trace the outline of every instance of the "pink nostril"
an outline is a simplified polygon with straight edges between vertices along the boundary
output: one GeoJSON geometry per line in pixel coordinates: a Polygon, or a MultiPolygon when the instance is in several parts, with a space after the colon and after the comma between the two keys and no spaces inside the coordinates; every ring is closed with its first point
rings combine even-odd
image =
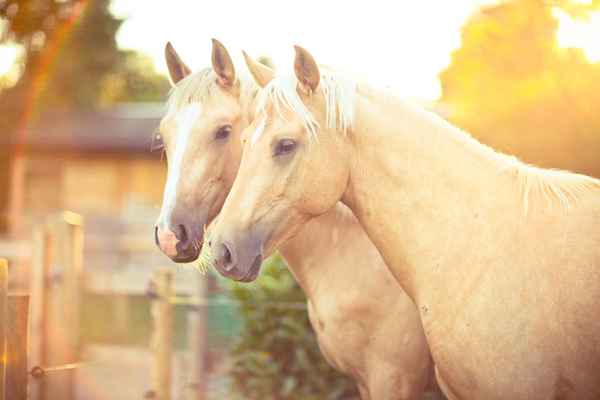
{"type": "Polygon", "coordinates": [[[159,247],[167,256],[172,257],[177,257],[177,251],[176,247],[179,241],[174,233],[168,229],[162,230],[157,226],[155,233],[155,237],[159,247]]]}

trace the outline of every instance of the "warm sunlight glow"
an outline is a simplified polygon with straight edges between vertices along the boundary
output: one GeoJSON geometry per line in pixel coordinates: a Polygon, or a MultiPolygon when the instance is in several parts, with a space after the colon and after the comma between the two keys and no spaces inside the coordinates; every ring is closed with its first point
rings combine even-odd
{"type": "Polygon", "coordinates": [[[173,0],[169,2],[149,2],[145,0],[114,0],[112,10],[119,16],[128,18],[121,27],[117,39],[122,48],[135,49],[151,55],[159,71],[166,72],[163,53],[165,42],[169,39],[193,69],[208,66],[211,36],[220,39],[241,64],[240,50],[244,49],[254,56],[269,55],[279,68],[290,68],[293,54],[292,44],[304,45],[316,58],[318,62],[342,69],[377,86],[391,88],[403,97],[430,100],[438,98],[441,90],[437,75],[450,61],[450,53],[460,45],[460,28],[468,17],[484,4],[496,3],[496,0],[472,0],[404,2],[381,0],[351,2],[308,0],[298,3],[263,0],[244,2],[230,0],[193,2],[182,0],[173,0]]]}
{"type": "Polygon", "coordinates": [[[600,62],[600,12],[595,12],[590,15],[589,20],[575,19],[566,13],[556,8],[552,10],[559,23],[557,34],[557,39],[558,45],[562,48],[579,48],[583,50],[586,57],[592,63],[600,62]]]}
{"type": "Polygon", "coordinates": [[[19,48],[13,45],[4,45],[0,47],[0,76],[8,74],[13,68],[18,57],[20,53],[19,48]]]}

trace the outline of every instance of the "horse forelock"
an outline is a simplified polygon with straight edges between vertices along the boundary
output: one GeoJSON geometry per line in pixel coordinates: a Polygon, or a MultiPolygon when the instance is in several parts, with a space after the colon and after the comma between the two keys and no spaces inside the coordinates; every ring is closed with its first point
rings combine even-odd
{"type": "MultiPolygon", "coordinates": [[[[214,94],[219,85],[217,75],[211,67],[192,73],[180,81],[171,89],[166,105],[166,117],[170,117],[174,116],[185,108],[188,104],[200,103],[204,101],[214,94]]],[[[240,101],[246,104],[251,104],[258,91],[258,87],[250,77],[246,74],[242,74],[237,77],[240,87],[240,101]]]]}
{"type": "MultiPolygon", "coordinates": [[[[265,115],[269,109],[279,114],[283,119],[282,110],[288,110],[300,119],[306,131],[311,138],[315,138],[320,124],[304,102],[298,92],[298,81],[295,75],[275,76],[257,95],[256,108],[256,113],[265,115]]],[[[314,95],[322,96],[325,104],[325,127],[344,133],[352,127],[354,120],[356,92],[356,83],[332,72],[326,70],[321,73],[319,85],[314,95]]]]}

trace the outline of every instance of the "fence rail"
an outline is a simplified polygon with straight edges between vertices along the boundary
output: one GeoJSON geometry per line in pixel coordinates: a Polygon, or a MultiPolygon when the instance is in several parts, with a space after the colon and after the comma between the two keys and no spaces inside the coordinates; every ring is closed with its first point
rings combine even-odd
{"type": "Polygon", "coordinates": [[[156,270],[148,286],[148,269],[143,275],[136,272],[135,287],[113,285],[113,281],[87,286],[83,279],[83,251],[84,231],[83,220],[79,215],[67,212],[55,215],[36,227],[30,243],[19,243],[19,250],[28,249],[30,260],[30,295],[8,294],[8,264],[0,259],[0,396],[0,400],[47,400],[56,399],[73,400],[75,393],[75,374],[78,369],[100,361],[81,361],[80,308],[83,289],[96,293],[96,289],[102,289],[99,293],[129,294],[128,289],[136,289],[135,294],[146,294],[152,301],[153,332],[151,346],[153,354],[152,379],[145,397],[157,400],[171,400],[173,383],[172,374],[173,360],[173,307],[182,306],[187,308],[188,349],[191,359],[183,396],[187,400],[204,400],[206,396],[206,368],[204,362],[207,351],[207,313],[210,306],[227,306],[307,310],[306,302],[244,302],[222,299],[208,299],[206,277],[196,273],[193,280],[186,277],[185,282],[175,281],[172,267],[156,270]]]}
{"type": "MultiPolygon", "coordinates": [[[[145,393],[145,399],[171,400],[172,388],[172,372],[171,363],[172,359],[173,315],[173,305],[183,304],[183,300],[192,298],[174,296],[173,279],[172,270],[163,269],[156,271],[148,287],[147,294],[152,300],[152,312],[154,328],[152,345],[154,364],[152,368],[152,388],[145,393]]],[[[190,377],[185,386],[185,400],[204,400],[206,396],[206,384],[205,380],[206,372],[204,362],[204,356],[207,344],[206,333],[206,311],[203,307],[188,313],[188,328],[189,348],[192,355],[192,361],[190,377]]],[[[202,276],[196,280],[197,298],[203,298],[206,292],[206,281],[202,276]]]]}
{"type": "Polygon", "coordinates": [[[79,361],[80,347],[79,311],[83,262],[83,219],[77,214],[66,212],[53,216],[45,223],[36,228],[31,245],[30,294],[8,294],[8,268],[6,260],[0,261],[0,348],[2,352],[0,363],[0,400],[48,400],[53,399],[74,400],[74,371],[83,364],[79,361]],[[30,371],[27,365],[35,365],[30,371]]]}
{"type": "Polygon", "coordinates": [[[172,295],[168,297],[160,296],[150,284],[145,294],[152,300],[167,300],[171,305],[178,306],[176,305],[187,307],[193,310],[199,310],[207,307],[220,306],[254,307],[257,308],[273,308],[293,310],[307,311],[307,306],[306,302],[286,301],[253,302],[247,301],[243,302],[227,299],[209,299],[205,297],[172,295]]]}

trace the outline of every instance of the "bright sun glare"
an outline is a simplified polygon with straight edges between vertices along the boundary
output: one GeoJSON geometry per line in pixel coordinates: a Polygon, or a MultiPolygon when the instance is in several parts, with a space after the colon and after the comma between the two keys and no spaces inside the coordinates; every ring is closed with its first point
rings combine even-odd
{"type": "Polygon", "coordinates": [[[272,0],[259,0],[248,2],[229,0],[194,2],[183,0],[170,0],[169,4],[144,0],[114,0],[113,11],[123,17],[130,16],[121,27],[117,39],[120,47],[142,51],[152,57],[158,70],[165,73],[164,46],[166,41],[172,41],[177,50],[194,70],[208,65],[210,50],[210,38],[215,37],[223,42],[239,65],[243,65],[241,54],[242,49],[255,56],[268,54],[282,71],[290,70],[293,59],[293,44],[298,44],[308,49],[320,63],[332,66],[379,87],[389,87],[404,97],[433,101],[441,95],[441,89],[437,75],[449,64],[451,52],[460,45],[460,28],[469,16],[482,5],[494,3],[498,0],[458,0],[443,2],[428,0],[418,2],[377,0],[355,2],[308,0],[297,3],[272,0]]]}
{"type": "Polygon", "coordinates": [[[3,46],[0,46],[0,76],[8,74],[12,69],[19,55],[19,47],[12,45],[7,45],[3,46]]]}
{"type": "Polygon", "coordinates": [[[557,41],[560,48],[578,48],[582,49],[588,61],[593,63],[600,62],[600,12],[593,13],[589,16],[589,20],[581,20],[572,18],[571,16],[557,8],[553,10],[554,15],[558,20],[559,24],[557,32],[557,41]]]}
{"type": "MultiPolygon", "coordinates": [[[[338,31],[331,31],[331,20],[322,16],[336,12],[335,5],[321,13],[303,12],[309,9],[324,7],[319,0],[304,0],[313,5],[296,10],[298,17],[266,22],[256,6],[224,0],[218,3],[210,2],[203,5],[183,0],[172,0],[173,4],[165,8],[163,2],[148,2],[144,0],[114,0],[112,11],[120,17],[131,17],[125,21],[117,37],[120,47],[137,50],[150,55],[159,71],[166,73],[163,56],[164,42],[171,40],[192,67],[205,66],[211,37],[221,38],[235,56],[242,47],[252,54],[270,54],[279,66],[285,67],[291,59],[291,43],[303,44],[321,61],[337,67],[347,66],[346,70],[368,77],[370,82],[392,87],[411,97],[432,100],[441,95],[437,74],[449,63],[451,51],[460,45],[460,28],[469,15],[485,4],[495,3],[497,0],[466,0],[436,4],[445,10],[432,14],[429,3],[396,3],[392,5],[382,0],[371,0],[373,7],[359,6],[350,4],[345,5],[344,19],[340,19],[338,31]],[[217,18],[209,18],[198,24],[198,15],[228,15],[229,23],[223,26],[217,18]],[[376,68],[372,61],[385,57],[385,62],[379,61],[376,68]],[[304,21],[314,19],[309,30],[304,21]],[[238,8],[238,13],[227,13],[234,6],[238,8]]],[[[557,40],[559,48],[580,48],[591,63],[600,62],[600,12],[592,13],[588,19],[575,19],[556,7],[553,11],[558,21],[557,40]]],[[[0,77],[11,73],[20,53],[19,47],[14,45],[0,46],[0,77]]],[[[272,10],[287,16],[287,7],[283,8],[272,10]]],[[[588,4],[590,0],[577,0],[588,4]]],[[[269,3],[274,7],[279,3],[269,3]]]]}

